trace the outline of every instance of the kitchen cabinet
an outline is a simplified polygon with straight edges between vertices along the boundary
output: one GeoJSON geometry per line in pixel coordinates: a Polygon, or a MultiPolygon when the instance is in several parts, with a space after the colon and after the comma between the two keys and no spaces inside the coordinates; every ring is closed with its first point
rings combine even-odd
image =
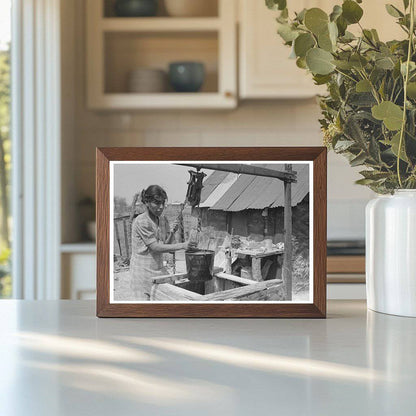
{"type": "Polygon", "coordinates": [[[237,105],[236,34],[236,9],[234,0],[207,0],[217,2],[218,15],[205,17],[170,17],[162,14],[155,17],[115,17],[112,11],[114,2],[99,0],[87,0],[87,17],[87,104],[89,109],[125,109],[158,108],[181,109],[233,108],[237,105]],[[198,61],[205,65],[206,77],[201,91],[193,93],[179,93],[172,91],[153,93],[142,93],[128,92],[127,81],[130,72],[142,68],[157,69],[167,71],[170,63],[177,61],[198,61]]]}
{"type": "MultiPolygon", "coordinates": [[[[311,75],[296,66],[295,60],[288,58],[291,52],[290,48],[284,45],[282,40],[276,32],[277,27],[275,18],[279,12],[268,10],[263,1],[247,0],[239,0],[239,95],[241,99],[273,99],[308,98],[325,92],[324,87],[314,86],[311,75]]],[[[364,10],[364,15],[361,23],[365,28],[377,28],[381,40],[387,40],[395,38],[403,38],[404,34],[394,21],[393,17],[389,16],[383,4],[368,1],[361,4],[364,10]]],[[[319,7],[327,12],[331,11],[334,4],[342,3],[336,0],[293,0],[288,3],[290,13],[300,11],[304,8],[319,7]]],[[[360,29],[358,25],[349,26],[350,31],[358,33],[360,29]]],[[[402,9],[402,0],[395,0],[391,3],[402,9]]]]}
{"type": "MultiPolygon", "coordinates": [[[[310,98],[319,93],[320,88],[314,85],[311,75],[296,66],[295,60],[289,58],[291,50],[285,45],[276,31],[277,27],[275,18],[279,12],[268,10],[263,1],[239,0],[239,94],[242,99],[310,98]]],[[[291,11],[299,11],[306,7],[322,7],[321,2],[306,0],[295,0],[288,3],[291,11]]]]}

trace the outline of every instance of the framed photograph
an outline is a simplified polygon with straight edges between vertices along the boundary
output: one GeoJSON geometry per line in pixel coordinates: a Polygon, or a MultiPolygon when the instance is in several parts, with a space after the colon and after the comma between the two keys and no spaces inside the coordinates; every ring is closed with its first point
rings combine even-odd
{"type": "Polygon", "coordinates": [[[326,194],[327,149],[323,147],[159,148],[97,148],[97,317],[291,317],[324,318],[326,314],[326,194]]]}

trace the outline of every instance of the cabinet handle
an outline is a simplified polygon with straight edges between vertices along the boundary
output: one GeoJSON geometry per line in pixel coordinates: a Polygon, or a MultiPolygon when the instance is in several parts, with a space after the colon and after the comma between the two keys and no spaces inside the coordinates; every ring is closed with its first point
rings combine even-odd
{"type": "Polygon", "coordinates": [[[234,96],[233,92],[229,91],[225,91],[224,95],[225,95],[226,98],[233,98],[234,96]]]}

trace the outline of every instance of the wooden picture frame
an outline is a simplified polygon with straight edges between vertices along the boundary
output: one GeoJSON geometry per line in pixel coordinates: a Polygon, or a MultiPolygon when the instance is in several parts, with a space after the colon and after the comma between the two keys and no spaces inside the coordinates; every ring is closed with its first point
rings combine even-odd
{"type": "MultiPolygon", "coordinates": [[[[186,148],[135,148],[97,148],[96,154],[97,248],[97,317],[204,317],[227,318],[326,318],[326,253],[327,199],[326,195],[327,175],[327,150],[323,147],[242,147],[228,148],[224,147],[186,148]],[[110,227],[112,232],[110,205],[113,167],[121,163],[146,164],[190,165],[215,170],[214,166],[223,171],[229,165],[238,178],[245,175],[252,166],[259,168],[250,175],[266,177],[272,169],[258,170],[267,163],[277,163],[284,164],[286,170],[279,179],[284,182],[285,210],[284,237],[286,234],[283,257],[290,257],[292,238],[288,239],[291,234],[292,222],[289,216],[292,212],[291,196],[292,183],[297,174],[295,169],[290,167],[303,164],[309,166],[308,208],[313,215],[308,225],[312,231],[308,240],[310,251],[311,266],[309,270],[313,284],[309,286],[309,302],[281,301],[242,301],[234,294],[230,302],[223,294],[199,295],[186,302],[179,301],[115,302],[110,295],[110,288],[114,282],[113,277],[110,273],[112,269],[114,243],[110,241],[110,227]],[[237,173],[236,166],[241,166],[245,169],[242,175],[237,173]]],[[[291,275],[292,261],[283,260],[282,278],[279,282],[280,293],[289,294],[285,299],[292,299],[291,285],[292,280],[291,275]]],[[[233,276],[234,284],[242,283],[239,293],[246,287],[267,293],[269,280],[256,282],[257,285],[250,286],[241,277],[233,276]]],[[[165,275],[162,280],[152,279],[153,287],[162,288],[175,282],[165,275]]],[[[216,279],[222,278],[222,272],[216,270],[214,274],[216,279]]],[[[248,296],[240,299],[252,299],[248,296]]]]}

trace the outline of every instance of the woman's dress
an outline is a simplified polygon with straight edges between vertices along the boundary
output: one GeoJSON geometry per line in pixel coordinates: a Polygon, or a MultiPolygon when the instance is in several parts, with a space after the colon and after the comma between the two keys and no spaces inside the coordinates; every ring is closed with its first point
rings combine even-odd
{"type": "Polygon", "coordinates": [[[169,232],[169,227],[166,218],[160,217],[157,224],[151,219],[147,211],[135,217],[132,226],[132,254],[130,264],[131,288],[134,294],[134,300],[150,300],[150,296],[152,284],[151,278],[162,275],[168,274],[167,270],[163,267],[163,253],[153,251],[148,247],[153,243],[164,243],[169,232]]]}

